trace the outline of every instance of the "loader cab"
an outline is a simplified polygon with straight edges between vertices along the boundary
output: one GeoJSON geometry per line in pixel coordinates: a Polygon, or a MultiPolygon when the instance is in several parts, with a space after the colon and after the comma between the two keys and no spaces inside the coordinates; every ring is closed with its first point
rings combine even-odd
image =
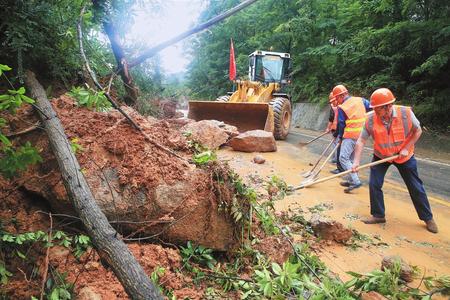
{"type": "Polygon", "coordinates": [[[289,83],[289,76],[291,65],[290,53],[285,53],[262,51],[256,51],[249,55],[249,77],[251,81],[255,81],[267,83],[275,82],[280,84],[285,85],[289,83]]]}

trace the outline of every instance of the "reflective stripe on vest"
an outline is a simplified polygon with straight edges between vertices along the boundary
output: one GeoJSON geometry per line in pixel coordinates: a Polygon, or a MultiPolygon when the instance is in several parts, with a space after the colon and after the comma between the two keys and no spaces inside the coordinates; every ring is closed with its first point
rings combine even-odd
{"type": "Polygon", "coordinates": [[[338,117],[338,108],[336,106],[332,106],[332,107],[334,114],[334,118],[331,126],[331,130],[335,130],[337,129],[338,117]]]}
{"type": "Polygon", "coordinates": [[[344,102],[344,103],[339,106],[345,113],[347,115],[347,119],[345,123],[346,124],[343,137],[345,138],[358,139],[359,135],[363,128],[365,121],[365,107],[363,101],[361,97],[351,97],[344,102]]]}
{"type": "MultiPolygon", "coordinates": [[[[388,130],[381,120],[374,114],[369,115],[365,125],[369,131],[372,131],[374,140],[374,154],[381,159],[397,154],[402,150],[412,129],[411,110],[409,107],[393,105],[393,109],[396,111],[396,117],[392,119],[392,122],[388,130]]],[[[403,158],[394,160],[397,163],[403,163],[410,159],[414,152],[414,145],[408,148],[408,156],[403,158]]]]}

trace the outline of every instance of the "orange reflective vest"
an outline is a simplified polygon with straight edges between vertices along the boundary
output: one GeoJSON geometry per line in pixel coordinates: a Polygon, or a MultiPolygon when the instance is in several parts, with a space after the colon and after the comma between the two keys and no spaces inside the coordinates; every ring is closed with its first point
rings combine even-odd
{"type": "Polygon", "coordinates": [[[366,110],[361,97],[351,97],[342,104],[338,106],[344,111],[347,116],[347,120],[345,122],[345,127],[344,131],[343,138],[358,139],[361,132],[365,123],[365,116],[366,110]]]}
{"type": "Polygon", "coordinates": [[[338,117],[338,110],[337,106],[332,106],[332,107],[334,114],[334,118],[330,129],[332,130],[336,130],[337,129],[338,117]]]}
{"type": "MultiPolygon", "coordinates": [[[[366,126],[368,130],[373,132],[374,148],[374,154],[381,159],[397,154],[401,151],[408,140],[408,136],[412,130],[411,108],[409,107],[394,105],[393,108],[396,112],[396,116],[392,118],[392,123],[388,131],[380,118],[377,117],[375,113],[371,113],[368,117],[366,122],[366,126]]],[[[414,153],[414,145],[412,145],[407,149],[409,153],[407,157],[398,158],[393,161],[400,164],[409,160],[414,153]]]]}

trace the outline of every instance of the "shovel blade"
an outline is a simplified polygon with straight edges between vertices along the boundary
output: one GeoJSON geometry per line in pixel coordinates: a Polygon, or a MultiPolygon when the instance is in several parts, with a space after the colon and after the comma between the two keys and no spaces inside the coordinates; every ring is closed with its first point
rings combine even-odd
{"type": "Polygon", "coordinates": [[[310,183],[314,181],[314,180],[313,178],[309,178],[305,180],[303,180],[300,184],[300,186],[303,186],[310,183]]]}
{"type": "Polygon", "coordinates": [[[313,173],[310,171],[308,171],[301,174],[304,178],[306,178],[310,177],[313,173]]]}

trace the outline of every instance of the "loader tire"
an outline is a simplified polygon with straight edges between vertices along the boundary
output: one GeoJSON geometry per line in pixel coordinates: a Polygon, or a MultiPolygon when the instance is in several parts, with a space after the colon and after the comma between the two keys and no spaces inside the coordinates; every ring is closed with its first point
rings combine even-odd
{"type": "Polygon", "coordinates": [[[286,139],[290,129],[292,112],[291,111],[291,105],[289,100],[285,98],[278,97],[273,99],[270,103],[272,105],[274,114],[274,136],[276,140],[282,140],[286,139]]]}
{"type": "Polygon", "coordinates": [[[230,100],[230,96],[228,95],[224,95],[219,97],[215,100],[218,102],[228,102],[230,100]]]}

